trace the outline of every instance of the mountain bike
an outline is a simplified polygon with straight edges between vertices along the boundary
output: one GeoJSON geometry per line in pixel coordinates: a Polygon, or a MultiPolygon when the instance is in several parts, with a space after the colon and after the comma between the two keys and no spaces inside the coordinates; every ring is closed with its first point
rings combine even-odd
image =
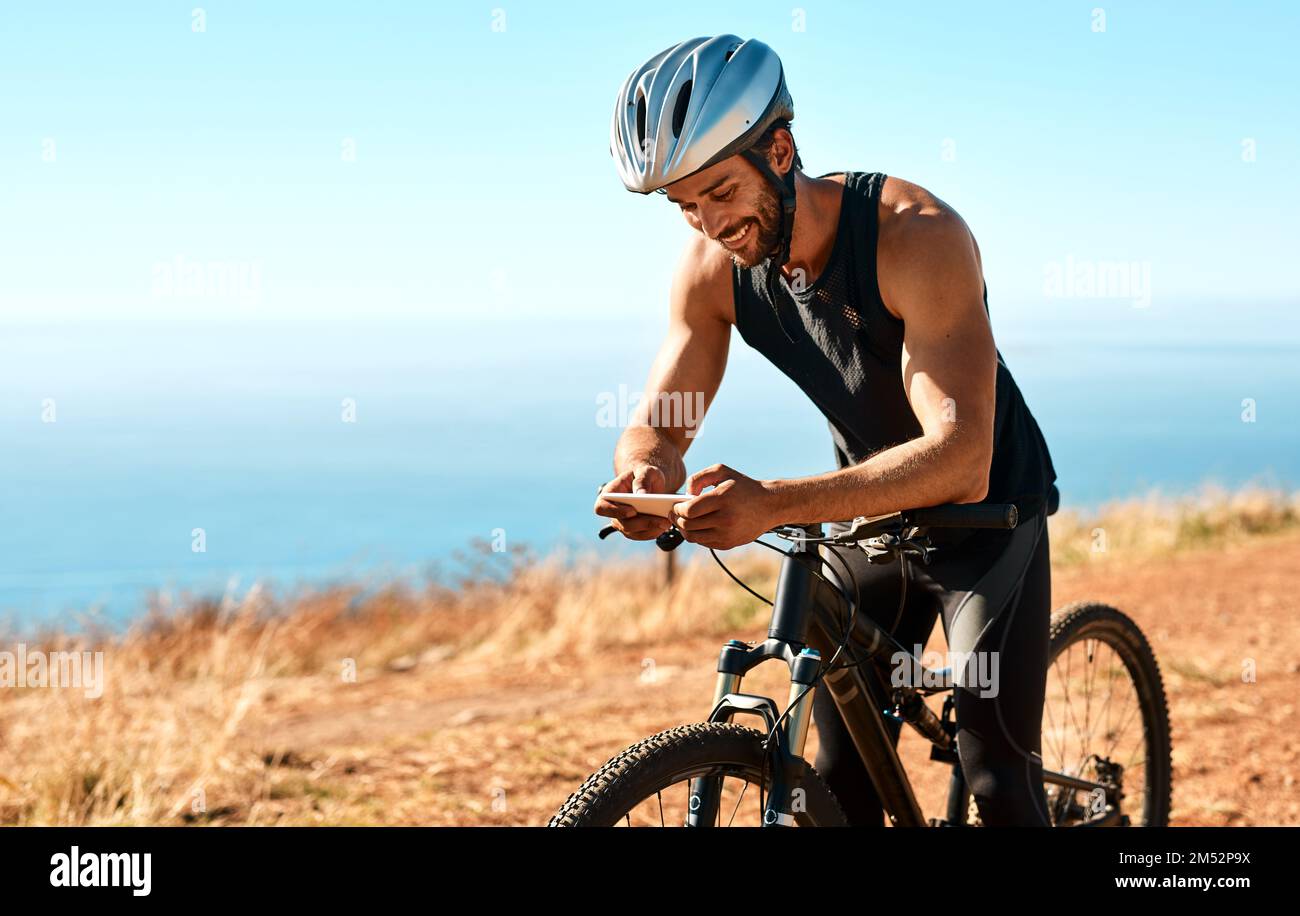
{"type": "MultiPolygon", "coordinates": [[[[597,770],[556,811],[549,826],[844,826],[848,822],[836,797],[803,754],[811,722],[813,691],[828,689],[893,826],[978,826],[979,818],[957,756],[953,667],[931,669],[864,613],[828,561],[842,550],[864,550],[870,563],[928,562],[933,547],[927,533],[938,528],[1015,528],[1019,516],[1015,505],[955,504],[856,519],[845,531],[826,536],[821,525],[781,526],[769,532],[793,545],[787,550],[759,541],[783,554],[766,639],[754,644],[732,639],[720,651],[714,696],[706,721],[670,728],[628,747],[597,770]],[[930,743],[930,759],[951,768],[945,815],[926,820],[886,726],[886,717],[907,725],[930,743]],[[741,692],[743,678],[761,663],[778,660],[789,666],[790,686],[784,711],[771,697],[741,692]],[[833,588],[842,600],[844,617],[813,599],[820,582],[833,588]],[[759,719],[761,730],[734,722],[740,715],[759,719]],[[943,703],[937,713],[926,700],[932,697],[943,703]]],[[[1167,705],[1158,664],[1146,638],[1129,616],[1104,604],[1080,602],[1054,612],[1050,626],[1049,670],[1042,733],[1044,787],[1053,826],[1165,826],[1169,820],[1172,785],[1171,740],[1167,705]]],[[[673,550],[683,539],[672,527],[656,540],[660,549],[673,550]]]]}

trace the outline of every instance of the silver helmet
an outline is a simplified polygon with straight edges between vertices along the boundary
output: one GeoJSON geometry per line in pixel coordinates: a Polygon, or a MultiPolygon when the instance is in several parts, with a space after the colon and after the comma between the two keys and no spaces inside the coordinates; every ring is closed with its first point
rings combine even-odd
{"type": "Polygon", "coordinates": [[[633,71],[620,88],[611,124],[611,150],[626,189],[644,194],[660,189],[742,151],[758,139],[774,121],[793,119],[793,108],[780,59],[765,43],[729,35],[689,39],[661,52],[633,71]]]}

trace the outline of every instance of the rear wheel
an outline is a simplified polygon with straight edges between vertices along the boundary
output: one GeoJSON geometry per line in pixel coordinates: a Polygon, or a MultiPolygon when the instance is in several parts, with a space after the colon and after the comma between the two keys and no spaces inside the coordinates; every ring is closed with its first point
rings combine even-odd
{"type": "Polygon", "coordinates": [[[1043,712],[1042,753],[1044,769],[1108,785],[1107,792],[1085,791],[1048,783],[1045,787],[1054,826],[1073,826],[1117,820],[1137,826],[1167,826],[1171,804],[1172,775],[1170,727],[1166,699],[1158,664],[1144,635],[1133,621],[1117,609],[1103,604],[1080,602],[1057,611],[1052,617],[1046,699],[1043,712]]]}
{"type": "MultiPolygon", "coordinates": [[[[550,821],[549,826],[684,826],[689,807],[691,779],[708,776],[721,778],[721,795],[715,826],[757,826],[761,824],[760,795],[771,789],[771,769],[764,766],[763,735],[758,731],[732,723],[701,723],[671,728],[631,746],[603,765],[563,804],[550,821]]],[[[798,826],[847,826],[847,820],[838,802],[812,766],[807,766],[801,785],[804,811],[794,812],[798,826]]]]}

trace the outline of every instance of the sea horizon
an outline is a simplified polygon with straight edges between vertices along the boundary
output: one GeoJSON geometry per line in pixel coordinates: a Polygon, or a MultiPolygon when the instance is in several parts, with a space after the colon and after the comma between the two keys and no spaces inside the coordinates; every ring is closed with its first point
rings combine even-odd
{"type": "MultiPolygon", "coordinates": [[[[647,547],[594,540],[601,521],[589,512],[596,487],[610,476],[612,450],[628,410],[638,395],[662,329],[662,315],[610,318],[562,316],[459,320],[78,322],[9,323],[0,350],[6,387],[0,411],[6,442],[0,491],[8,523],[0,533],[0,616],[20,628],[61,624],[87,615],[116,626],[137,618],[152,600],[238,595],[260,582],[286,592],[343,583],[419,580],[452,573],[477,542],[505,549],[479,560],[504,564],[523,546],[535,555],[600,548],[596,556],[622,557],[647,547]]],[[[1268,331],[1279,326],[1261,309],[1232,324],[1237,334],[1212,334],[1213,310],[1164,310],[1134,321],[1131,307],[1102,303],[1062,320],[1059,303],[1051,317],[993,318],[1000,349],[1048,440],[1065,508],[1085,510],[1158,490],[1174,497],[1214,484],[1231,490],[1251,483],[1291,491],[1300,481],[1300,417],[1293,402],[1300,385],[1300,342],[1268,331]]],[[[691,470],[720,460],[757,478],[801,476],[834,467],[826,423],[795,387],[735,336],[727,378],[687,457],[691,470]]]]}

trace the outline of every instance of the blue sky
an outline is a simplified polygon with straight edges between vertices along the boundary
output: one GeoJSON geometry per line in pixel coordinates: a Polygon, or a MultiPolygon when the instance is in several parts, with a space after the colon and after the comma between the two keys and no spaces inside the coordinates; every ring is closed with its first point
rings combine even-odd
{"type": "Polygon", "coordinates": [[[766,40],[782,55],[796,104],[795,132],[809,171],[879,170],[920,182],[960,210],[981,242],[995,315],[1031,321],[1067,306],[1042,296],[1046,265],[1072,260],[1149,263],[1154,307],[1248,310],[1297,300],[1294,215],[1300,205],[1297,7],[1289,3],[1106,3],[1104,32],[1090,3],[807,3],[801,32],[790,3],[503,3],[372,4],[209,3],[204,32],[191,31],[191,3],[5,5],[0,36],[0,306],[6,319],[339,318],[659,314],[672,261],[688,230],[668,202],[623,192],[607,150],[608,113],[619,81],[641,60],[681,37],[729,31],[766,40]],[[185,298],[158,292],[157,275],[179,259],[186,264],[232,264],[257,271],[256,295],[185,298]]]}
{"type": "MultiPolygon", "coordinates": [[[[600,395],[642,386],[665,314],[670,271],[689,230],[670,202],[625,192],[608,153],[608,119],[620,81],[643,59],[686,37],[727,32],[762,38],[782,55],[796,105],[795,133],[808,171],[879,170],[921,183],[961,211],[981,242],[996,337],[1050,442],[1066,503],[1083,506],[1157,484],[1184,491],[1209,478],[1235,484],[1266,472],[1290,486],[1297,480],[1296,354],[1300,353],[1295,215],[1300,206],[1299,18],[1293,4],[1107,3],[1103,32],[1090,3],[806,3],[717,3],[205,3],[205,31],[193,31],[190,3],[4,4],[0,25],[0,502],[13,522],[0,530],[0,609],[138,608],[142,588],[322,574],[347,562],[421,564],[504,525],[518,541],[547,545],[563,534],[591,542],[590,491],[607,474],[617,429],[595,421],[600,395]],[[1051,271],[1122,264],[1149,282],[1149,300],[1048,291],[1051,271]],[[191,552],[192,527],[211,530],[210,554],[191,552]],[[343,397],[360,403],[360,424],[339,422],[343,397]],[[1243,397],[1259,401],[1259,423],[1241,422],[1243,397]]],[[[793,385],[737,343],[724,387],[689,458],[692,469],[720,460],[760,477],[824,471],[832,458],[824,423],[793,385]]]]}

